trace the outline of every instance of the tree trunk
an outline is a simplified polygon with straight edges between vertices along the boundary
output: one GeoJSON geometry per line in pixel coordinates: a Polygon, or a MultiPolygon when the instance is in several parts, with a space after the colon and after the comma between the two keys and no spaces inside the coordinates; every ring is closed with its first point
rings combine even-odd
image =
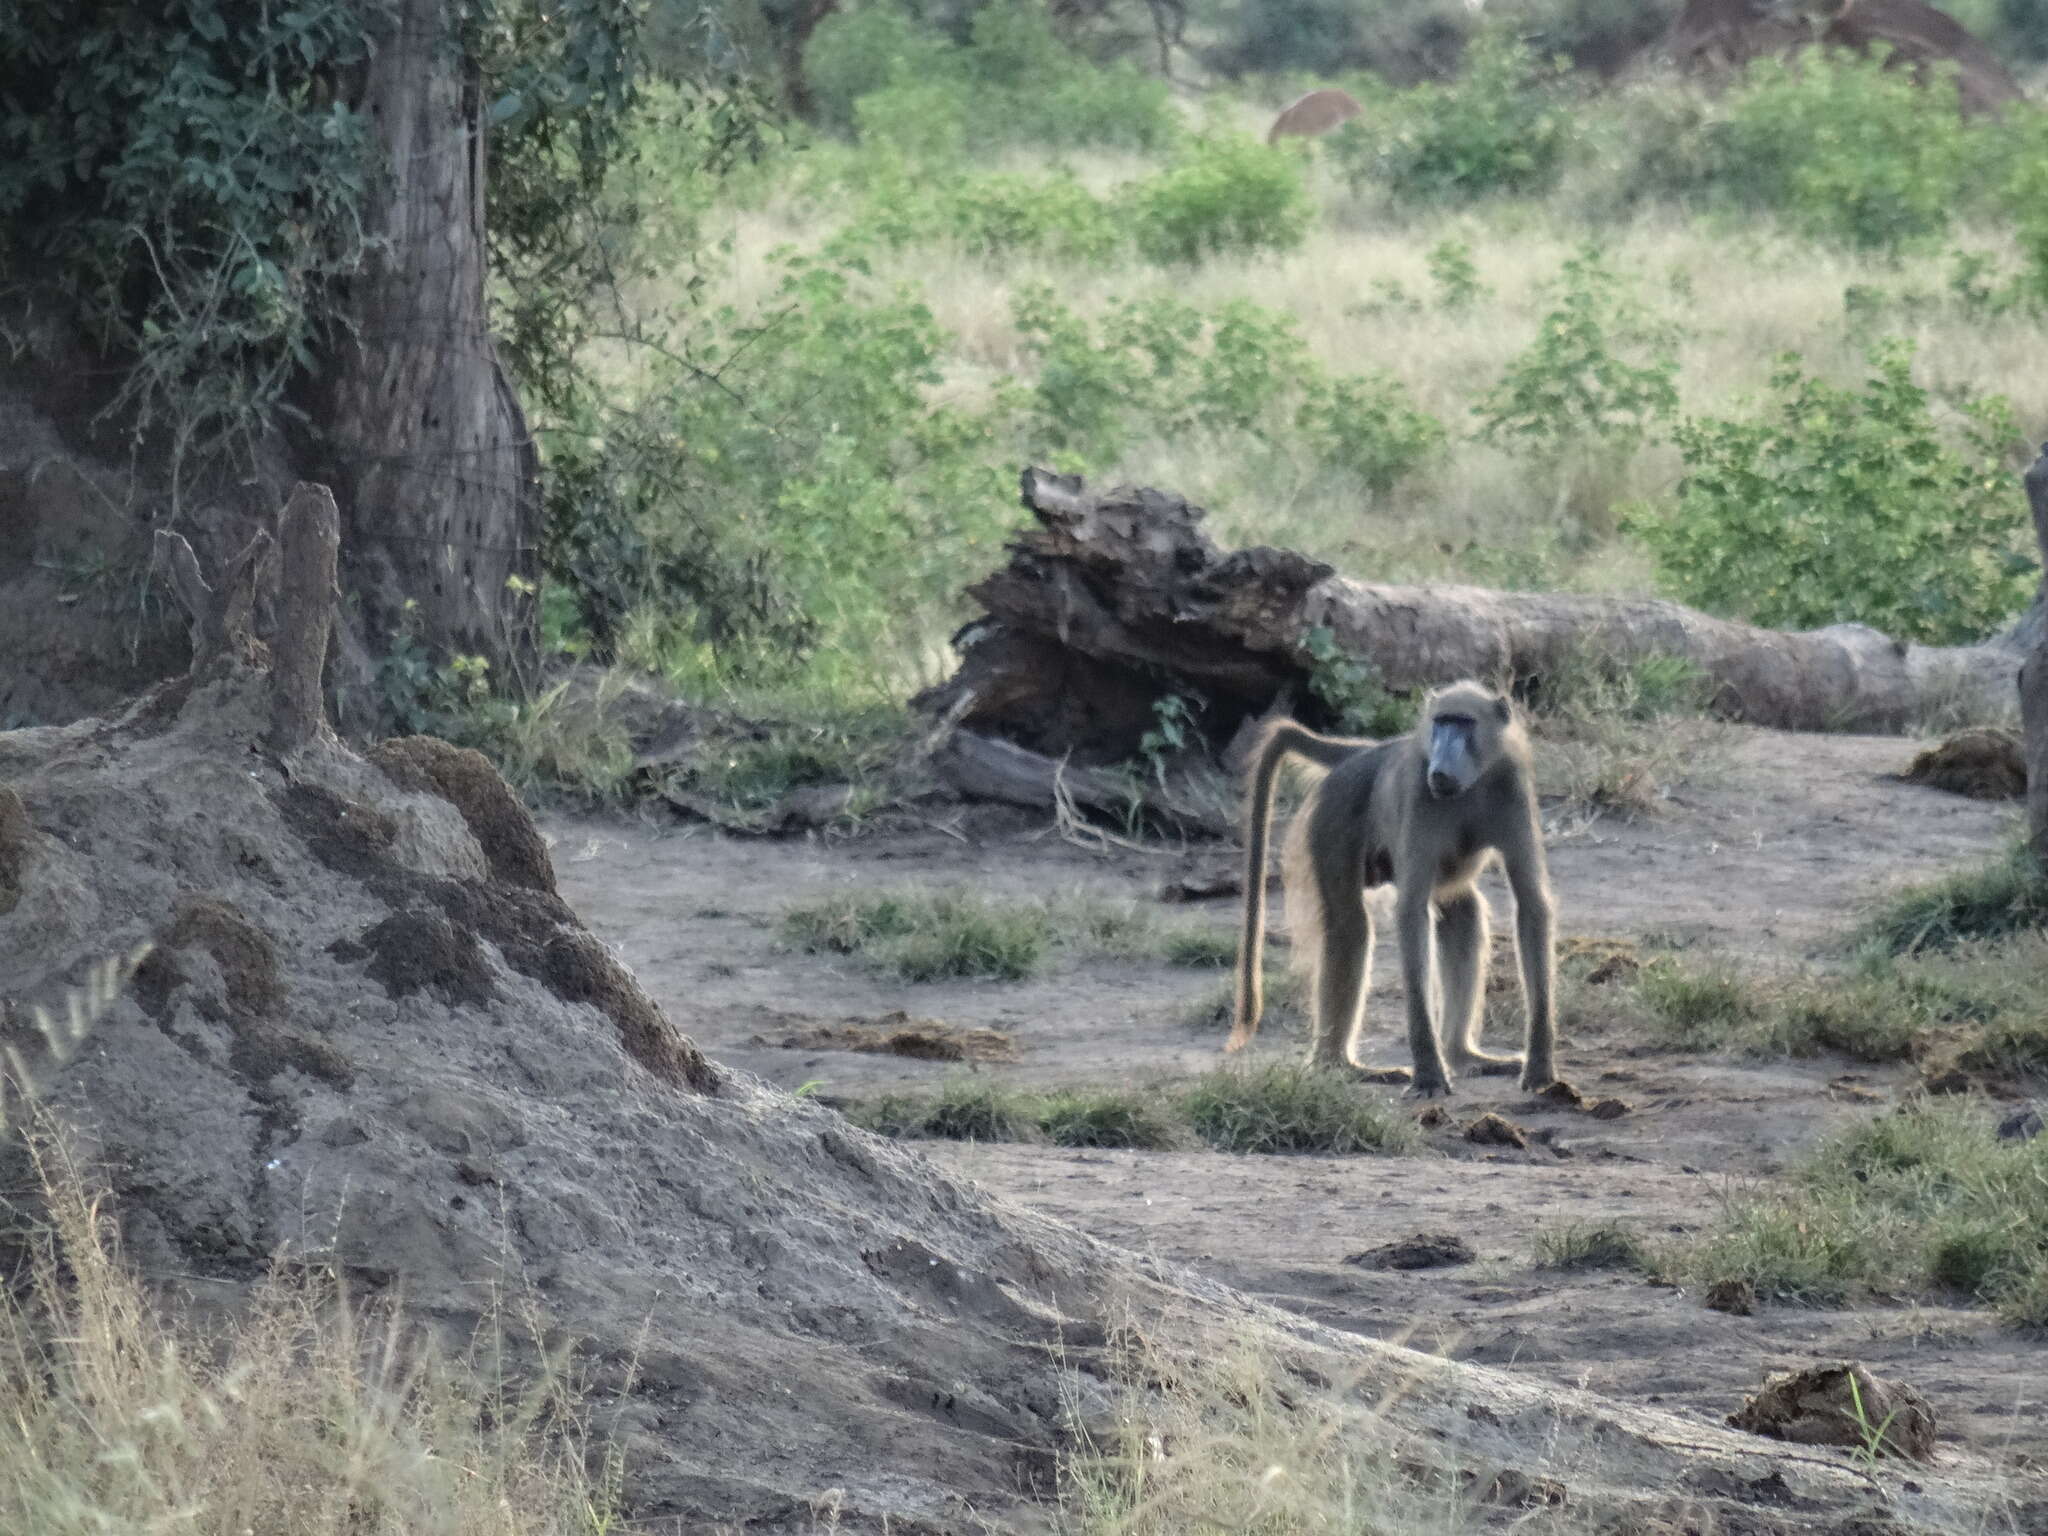
{"type": "Polygon", "coordinates": [[[334,677],[345,728],[362,725],[377,708],[368,657],[384,653],[395,635],[408,634],[433,654],[480,654],[490,662],[495,685],[519,687],[530,677],[537,639],[532,583],[537,573],[538,457],[522,411],[500,365],[487,325],[485,301],[485,137],[475,69],[451,34],[448,8],[433,0],[397,0],[380,23],[358,102],[380,140],[381,177],[369,195],[364,225],[379,244],[365,270],[339,296],[355,332],[341,335],[309,385],[310,473],[334,488],[342,517],[341,584],[354,609],[334,677]]]}
{"type": "MultiPolygon", "coordinates": [[[[2048,622],[2035,625],[2030,651],[2021,674],[2020,691],[2028,785],[2027,807],[2029,845],[2044,870],[2048,870],[2048,622]]],[[[2048,603],[2048,444],[2044,444],[2042,452],[2025,476],[2025,484],[2043,562],[2043,600],[2048,603]]]]}
{"type": "Polygon", "coordinates": [[[1370,666],[1387,687],[1403,692],[1471,675],[1541,687],[1545,674],[1588,651],[1622,662],[1663,655],[1689,659],[1712,684],[1716,709],[1730,717],[1791,730],[1899,730],[1943,705],[1992,716],[2011,710],[2021,651],[2009,636],[1970,648],[1909,646],[1858,624],[1790,634],[1712,618],[1669,601],[1377,584],[1351,580],[1297,553],[1266,547],[1223,553],[1200,529],[1202,510],[1167,492],[1127,488],[1091,494],[1079,479],[1030,468],[1023,476],[1023,501],[1040,524],[1013,543],[1009,563],[970,590],[990,615],[955,637],[965,655],[955,678],[919,699],[922,705],[1040,752],[1098,762],[1128,757],[1154,722],[1153,701],[1171,691],[1197,696],[1204,730],[1217,742],[1285,696],[1304,717],[1316,718],[1315,653],[1370,666]]]}

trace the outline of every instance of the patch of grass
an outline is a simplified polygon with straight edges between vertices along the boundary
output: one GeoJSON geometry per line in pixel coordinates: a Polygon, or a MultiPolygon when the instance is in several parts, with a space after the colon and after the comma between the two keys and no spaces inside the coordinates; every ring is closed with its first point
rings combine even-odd
{"type": "Polygon", "coordinates": [[[1036,1112],[1037,1126],[1049,1141],[1064,1147],[1127,1148],[1165,1148],[1177,1144],[1182,1136],[1168,1109],[1155,1100],[1126,1092],[1058,1092],[1041,1101],[1036,1112]]]}
{"type": "Polygon", "coordinates": [[[1178,967],[1224,969],[1235,965],[1237,953],[1237,937],[1233,932],[1209,928],[1174,930],[1166,936],[1162,948],[1167,963],[1178,967]]]}
{"type": "Polygon", "coordinates": [[[909,982],[955,979],[1023,980],[1039,972],[1055,934],[1048,911],[1039,904],[1000,904],[978,894],[948,890],[911,890],[895,892],[854,892],[792,907],[783,918],[784,935],[807,950],[858,955],[909,982]]]}
{"type": "Polygon", "coordinates": [[[1315,1071],[1299,1064],[1275,1064],[1251,1069],[1222,1068],[1204,1075],[1189,1088],[1181,1100],[1182,1111],[1198,1136],[1215,1150],[1242,1153],[1377,1153],[1407,1151],[1419,1143],[1419,1135],[1409,1120],[1362,1097],[1357,1086],[1338,1073],[1315,1071]]]}
{"type": "MultiPolygon", "coordinates": [[[[1269,949],[1263,974],[1263,1004],[1261,1033],[1274,1029],[1298,1034],[1307,1028],[1308,992],[1307,977],[1289,964],[1286,952],[1276,954],[1269,949]]],[[[1184,1017],[1189,1027],[1199,1030],[1227,1031],[1234,1016],[1235,984],[1233,979],[1221,982],[1188,1005],[1184,1017]]],[[[1233,943],[1230,960],[1234,963],[1235,952],[1233,943]]]]}
{"type": "Polygon", "coordinates": [[[868,1102],[848,1105],[845,1116],[863,1128],[896,1139],[934,1139],[989,1142],[1034,1141],[1037,1133],[1037,1104],[1030,1095],[985,1079],[971,1078],[951,1081],[935,1095],[889,1094],[868,1102]]]}
{"type": "Polygon", "coordinates": [[[1635,980],[1635,990],[1662,1042],[1683,1050],[1708,1051],[1727,1047],[1751,1036],[1763,1017],[1764,1005],[1756,990],[1728,967],[1683,965],[1660,957],[1644,966],[1635,980]]]}
{"type": "MultiPolygon", "coordinates": [[[[255,1288],[250,1304],[218,1327],[200,1327],[163,1308],[115,1251],[112,1217],[63,1156],[44,1146],[43,1170],[51,1230],[22,1291],[0,1302],[0,1497],[0,1530],[61,1536],[117,1531],[312,1533],[380,1529],[490,1536],[580,1536],[617,1527],[609,1458],[585,1459],[592,1443],[574,1386],[553,1369],[529,1386],[477,1374],[471,1365],[439,1355],[392,1318],[348,1304],[326,1278],[279,1272],[255,1288]]],[[[503,1359],[509,1340],[479,1338],[472,1360],[503,1359]]]]}
{"type": "Polygon", "coordinates": [[[1962,1100],[1908,1107],[1833,1136],[1821,1144],[1783,1188],[1731,1202],[1717,1230],[1683,1255],[1680,1268],[1702,1283],[1745,1278],[1763,1295],[1808,1304],[1837,1305],[1862,1293],[1947,1292],[1992,1305],[2018,1326],[2048,1326],[2048,1138],[2001,1142],[1983,1106],[1962,1100]]]}
{"type": "Polygon", "coordinates": [[[1649,1274],[1657,1268],[1642,1237],[1626,1224],[1612,1221],[1592,1224],[1572,1223],[1538,1232],[1535,1244],[1537,1261],[1542,1267],[1561,1270],[1624,1269],[1649,1274]]]}
{"type": "Polygon", "coordinates": [[[1994,863],[1904,891],[1890,900],[1862,926],[1859,936],[1890,954],[1905,955],[1950,949],[1969,940],[2004,937],[2048,927],[2048,878],[2026,848],[2021,845],[1994,863]]]}
{"type": "Polygon", "coordinates": [[[1577,805],[1626,813],[1653,811],[1674,784],[1699,772],[1719,733],[1707,713],[1713,689],[1703,673],[1685,658],[1653,655],[1625,661],[1591,649],[1568,650],[1545,672],[1528,681],[1539,788],[1577,805]]]}
{"type": "Polygon", "coordinates": [[[1648,962],[1635,978],[1633,997],[1646,1010],[1654,1035],[1666,1044],[1691,1051],[1729,1050],[1761,1055],[1809,1056],[1829,1050],[1869,1063],[1918,1059],[2001,1076],[2048,1074],[2048,1013],[2038,1001],[2048,990],[2048,933],[2030,933],[1999,941],[1974,941],[1946,950],[1895,957],[1878,946],[1867,946],[1847,973],[1749,979],[1725,962],[1689,962],[1663,955],[1648,962]]]}

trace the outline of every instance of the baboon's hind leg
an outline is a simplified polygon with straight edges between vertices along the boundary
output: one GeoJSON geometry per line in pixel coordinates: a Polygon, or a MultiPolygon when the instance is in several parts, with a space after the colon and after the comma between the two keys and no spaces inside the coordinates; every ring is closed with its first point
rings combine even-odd
{"type": "Polygon", "coordinates": [[[1314,1020],[1311,1066],[1334,1069],[1361,1066],[1356,1050],[1369,984],[1373,939],[1372,924],[1361,883],[1318,880],[1322,911],[1321,950],[1315,967],[1314,1020]]]}
{"type": "Polygon", "coordinates": [[[1489,913],[1483,895],[1474,887],[1439,904],[1436,934],[1443,1003],[1441,1030],[1448,1064],[1453,1072],[1479,1075],[1508,1073],[1522,1066],[1524,1058],[1519,1054],[1508,1055],[1485,1052],[1479,1044],[1484,1012],[1484,983],[1489,954],[1489,913]]]}

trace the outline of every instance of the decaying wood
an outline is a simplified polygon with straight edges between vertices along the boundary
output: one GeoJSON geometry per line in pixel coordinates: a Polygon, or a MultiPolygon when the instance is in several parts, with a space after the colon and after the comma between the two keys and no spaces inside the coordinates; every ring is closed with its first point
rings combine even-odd
{"type": "Polygon", "coordinates": [[[281,516],[282,566],[276,627],[272,647],[273,714],[270,746],[280,752],[289,751],[310,741],[325,725],[322,676],[336,615],[336,577],[339,547],[339,513],[332,494],[324,485],[302,482],[296,486],[281,516]]]}
{"type": "MultiPolygon", "coordinates": [[[[2027,802],[2029,843],[2037,858],[2048,868],[2048,624],[2038,626],[2019,682],[2028,786],[2027,802]]],[[[2025,485],[2043,563],[2044,573],[2048,573],[2048,443],[2025,476],[2025,485]]],[[[2044,575],[2044,593],[2048,593],[2048,575],[2044,575]]]]}
{"type": "Polygon", "coordinates": [[[1117,817],[1138,810],[1160,817],[1187,832],[1221,836],[1231,831],[1227,819],[1213,810],[1188,804],[1175,797],[1134,784],[1128,776],[1109,774],[1051,758],[1008,741],[967,730],[953,730],[928,760],[932,772],[968,799],[989,800],[1032,808],[1054,807],[1063,795],[1076,806],[1117,817]]]}
{"type": "Polygon", "coordinates": [[[1312,643],[1371,667],[1387,688],[1406,692],[1471,675],[1540,690],[1545,676],[1594,655],[1623,664],[1659,655],[1690,660],[1711,683],[1715,708],[1730,718],[1786,729],[1895,731],[1943,707],[1992,716],[2010,711],[2023,650],[2008,636],[1972,647],[1931,647],[1901,643],[1859,624],[1791,634],[1718,619],[1660,599],[1502,592],[1463,586],[1409,586],[1354,580],[1298,553],[1270,548],[1221,551],[1202,529],[1203,512],[1176,495],[1154,489],[1089,490],[1079,478],[1033,468],[1023,473],[1023,503],[1037,521],[1011,544],[1008,563],[969,590],[987,614],[955,636],[963,661],[954,677],[918,701],[934,713],[954,713],[967,731],[1087,766],[1128,758],[1155,723],[1154,701],[1175,692],[1195,701],[1199,728],[1217,745],[1288,693],[1305,719],[1317,715],[1312,643]]]}

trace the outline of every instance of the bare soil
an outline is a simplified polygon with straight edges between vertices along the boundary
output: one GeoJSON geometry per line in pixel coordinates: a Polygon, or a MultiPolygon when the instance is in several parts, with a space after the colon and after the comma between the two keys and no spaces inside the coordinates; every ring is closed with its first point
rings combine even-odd
{"type": "MultiPolygon", "coordinates": [[[[1620,1025],[1565,1017],[1564,1070],[1588,1098],[1618,1097],[1627,1109],[1610,1120],[1528,1098],[1503,1079],[1467,1080],[1421,1156],[1234,1158],[1208,1152],[1082,1152],[1041,1146],[926,1144],[932,1156],[975,1180],[1120,1245],[1182,1263],[1324,1324],[1719,1423],[1768,1372],[1849,1357],[1914,1384],[1933,1404],[1943,1445],[1967,1446],[2021,1475],[2048,1465],[2048,1344],[2011,1333],[1984,1311],[1906,1301],[1833,1311],[1765,1306],[1749,1317],[1704,1309],[1698,1296],[1609,1272],[1561,1273],[1537,1265],[1535,1235],[1568,1223],[1623,1219],[1653,1238],[1710,1225],[1725,1197],[1780,1170],[1829,1129],[1879,1112],[1911,1087],[1911,1073],[1828,1060],[1759,1063],[1663,1052],[1620,1025]],[[1417,1234],[1458,1234],[1477,1251],[1471,1263],[1415,1270],[1361,1268],[1346,1257],[1417,1234]],[[1459,1128],[1489,1109],[1533,1133],[1527,1150],[1471,1144],[1459,1128]]],[[[1230,862],[1231,849],[1087,851],[1026,816],[981,812],[845,838],[774,842],[610,819],[545,819],[563,896],[711,1057],[786,1087],[850,1097],[938,1084],[969,1070],[1017,1083],[1109,1086],[1198,1073],[1219,1063],[1220,1030],[1190,1020],[1223,975],[1146,960],[1062,957],[1032,982],[904,984],[846,958],[797,953],[776,932],[788,905],[847,888],[952,884],[1019,899],[1084,891],[1153,905],[1163,881],[1230,862]],[[1014,1047],[945,1061],[831,1044],[925,1020],[955,1031],[1000,1030],[1014,1047]]],[[[1795,735],[1730,728],[1710,772],[1647,818],[1559,821],[1550,852],[1564,935],[1724,953],[1754,968],[1830,963],[1856,914],[1887,889],[1985,859],[2016,834],[2015,810],[1899,781],[1914,745],[1895,738],[1795,735]]],[[[1381,945],[1367,1037],[1386,1062],[1399,1060],[1393,946],[1381,945]]],[[[1160,924],[1232,930],[1236,901],[1156,906],[1160,924]]],[[[1280,1032],[1259,1041],[1266,1057],[1292,1055],[1301,1042],[1280,1032]]],[[[1492,995],[1504,1036],[1517,1006],[1512,985],[1492,995]]],[[[1392,1102],[1398,1088],[1360,1086],[1392,1102]]]]}

